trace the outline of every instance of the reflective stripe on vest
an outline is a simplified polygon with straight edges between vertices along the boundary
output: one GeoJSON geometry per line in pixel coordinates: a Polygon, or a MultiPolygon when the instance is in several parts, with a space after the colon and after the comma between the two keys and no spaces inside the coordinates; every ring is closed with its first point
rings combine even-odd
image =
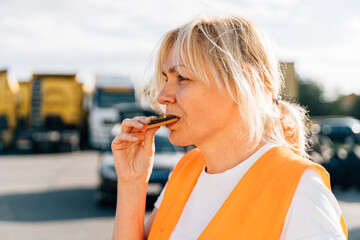
{"type": "MultiPolygon", "coordinates": [[[[319,173],[327,187],[331,190],[329,176],[325,169],[321,166],[311,161],[301,157],[288,148],[284,147],[274,147],[261,156],[247,172],[239,182],[208,225],[197,239],[250,239],[254,240],[259,239],[278,239],[281,235],[285,219],[297,187],[303,173],[307,169],[312,169],[319,173]]],[[[185,155],[179,162],[173,171],[168,181],[162,202],[155,217],[148,239],[153,240],[162,240],[169,239],[180,217],[182,211],[206,163],[203,155],[198,149],[194,149],[185,155]]],[[[343,217],[341,216],[340,222],[346,237],[347,235],[347,228],[343,217]]]]}

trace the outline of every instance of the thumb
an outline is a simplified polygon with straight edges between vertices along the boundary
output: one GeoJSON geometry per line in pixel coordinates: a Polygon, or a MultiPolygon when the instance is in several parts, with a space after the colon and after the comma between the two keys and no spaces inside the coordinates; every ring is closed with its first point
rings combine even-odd
{"type": "Polygon", "coordinates": [[[145,132],[144,141],[144,147],[147,151],[149,153],[153,154],[154,150],[153,148],[154,144],[154,136],[156,132],[157,131],[161,128],[159,127],[154,128],[149,129],[145,132]]]}

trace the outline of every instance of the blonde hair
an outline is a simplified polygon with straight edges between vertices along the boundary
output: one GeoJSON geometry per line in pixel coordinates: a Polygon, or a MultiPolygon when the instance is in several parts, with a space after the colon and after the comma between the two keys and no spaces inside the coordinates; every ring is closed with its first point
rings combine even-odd
{"type": "MultiPolygon", "coordinates": [[[[201,16],[186,24],[167,33],[161,41],[155,67],[155,80],[151,94],[154,104],[157,95],[165,84],[165,79],[162,73],[164,65],[170,49],[174,47],[174,56],[178,64],[181,60],[184,65],[194,73],[196,78],[202,80],[209,85],[209,78],[205,68],[204,61],[209,66],[219,88],[228,92],[239,106],[241,119],[249,131],[249,142],[258,143],[262,140],[288,146],[303,156],[308,157],[306,152],[307,140],[304,122],[306,118],[306,111],[298,105],[280,99],[280,93],[283,86],[283,80],[279,64],[265,35],[255,24],[241,17],[235,16],[222,17],[208,16],[201,16]]],[[[253,144],[254,148],[259,144],[253,144]]]]}

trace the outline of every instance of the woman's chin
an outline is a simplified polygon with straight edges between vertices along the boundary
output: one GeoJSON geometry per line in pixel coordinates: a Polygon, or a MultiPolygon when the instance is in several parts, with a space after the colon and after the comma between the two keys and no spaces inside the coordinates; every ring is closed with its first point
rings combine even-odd
{"type": "Polygon", "coordinates": [[[188,142],[188,137],[180,136],[177,135],[179,134],[172,132],[170,132],[169,137],[169,141],[173,144],[179,146],[189,146],[193,144],[189,141],[188,142]]]}

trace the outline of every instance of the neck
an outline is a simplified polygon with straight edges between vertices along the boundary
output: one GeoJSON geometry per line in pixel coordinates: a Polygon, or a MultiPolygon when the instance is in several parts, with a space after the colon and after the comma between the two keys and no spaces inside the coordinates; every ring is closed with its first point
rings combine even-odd
{"type": "Polygon", "coordinates": [[[249,143],[243,139],[249,139],[243,136],[239,136],[236,131],[232,131],[229,135],[221,137],[217,136],[214,141],[208,141],[208,142],[197,146],[204,155],[206,160],[206,173],[212,174],[221,173],[236,166],[247,159],[265,144],[262,140],[259,144],[253,143],[249,143]],[[221,141],[217,140],[221,138],[221,141]]]}

